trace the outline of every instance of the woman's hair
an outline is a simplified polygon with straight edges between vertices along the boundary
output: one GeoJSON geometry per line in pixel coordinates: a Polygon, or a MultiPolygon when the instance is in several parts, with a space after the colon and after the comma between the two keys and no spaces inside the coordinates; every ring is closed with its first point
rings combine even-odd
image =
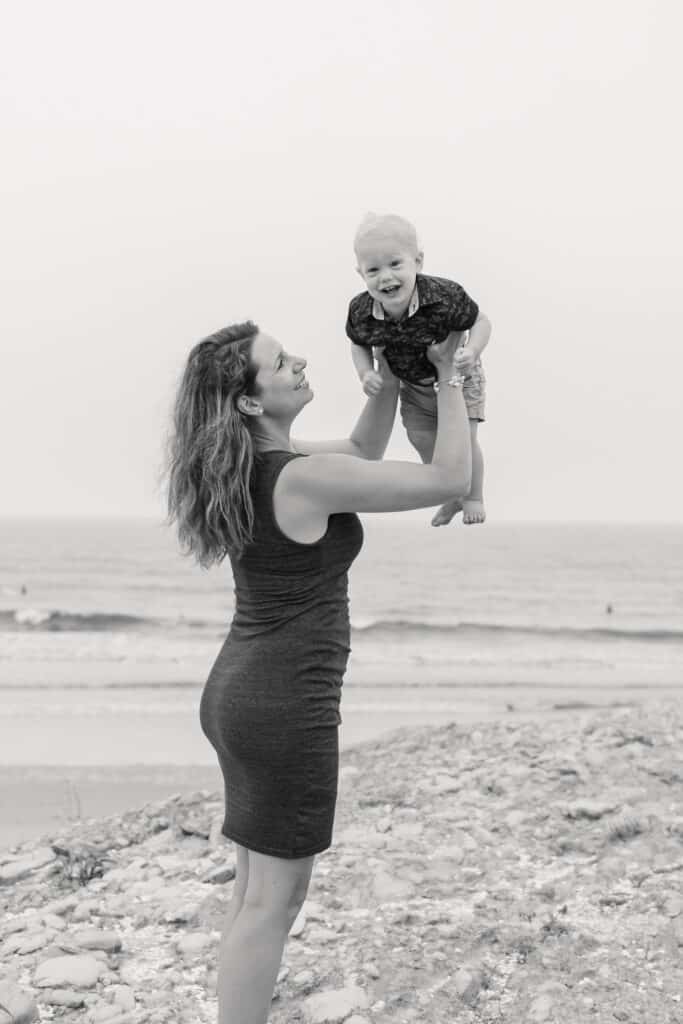
{"type": "Polygon", "coordinates": [[[245,419],[237,405],[237,398],[254,390],[256,370],[251,361],[251,345],[259,329],[252,321],[223,328],[199,342],[190,353],[175,400],[172,429],[168,445],[168,521],[176,523],[181,546],[204,567],[219,563],[229,554],[239,557],[252,536],[254,519],[250,485],[254,456],[253,441],[245,419]]]}

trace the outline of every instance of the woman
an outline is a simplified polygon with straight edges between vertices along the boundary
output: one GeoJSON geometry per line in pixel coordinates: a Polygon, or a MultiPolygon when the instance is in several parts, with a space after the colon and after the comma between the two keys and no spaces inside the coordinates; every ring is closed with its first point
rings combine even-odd
{"type": "Polygon", "coordinates": [[[274,338],[250,322],[225,328],[200,342],[191,352],[177,397],[170,453],[169,510],[183,544],[207,567],[229,556],[235,581],[235,612],[228,637],[212,669],[201,699],[201,725],[216,750],[225,783],[226,812],[223,833],[236,844],[236,878],[221,945],[218,982],[219,1024],[265,1024],[287,935],[306,895],[315,855],[330,846],[337,789],[339,701],[349,649],[347,570],[363,544],[358,512],[383,512],[432,506],[469,492],[471,468],[469,425],[459,377],[452,368],[457,336],[429,350],[443,386],[438,389],[438,430],[432,463],[381,462],[394,421],[398,386],[380,355],[383,390],[368,399],[349,439],[312,443],[290,439],[291,423],[313,396],[304,373],[307,360],[288,354],[274,338]]]}

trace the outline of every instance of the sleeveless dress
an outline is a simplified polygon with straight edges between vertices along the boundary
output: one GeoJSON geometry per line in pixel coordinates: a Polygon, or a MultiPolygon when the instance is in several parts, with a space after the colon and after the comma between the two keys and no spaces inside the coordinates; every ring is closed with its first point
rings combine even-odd
{"type": "Polygon", "coordinates": [[[342,681],[350,650],[347,571],[362,546],[363,530],[357,515],[348,513],[330,515],[326,533],[317,543],[299,543],[286,537],[274,520],[273,491],[281,469],[293,458],[305,457],[281,450],[259,454],[253,473],[252,490],[255,518],[253,540],[240,559],[231,559],[235,588],[235,610],[229,633],[208,678],[200,702],[200,721],[204,732],[216,750],[224,781],[226,806],[223,835],[255,852],[286,858],[304,857],[321,852],[330,846],[337,794],[339,709],[342,681]]]}

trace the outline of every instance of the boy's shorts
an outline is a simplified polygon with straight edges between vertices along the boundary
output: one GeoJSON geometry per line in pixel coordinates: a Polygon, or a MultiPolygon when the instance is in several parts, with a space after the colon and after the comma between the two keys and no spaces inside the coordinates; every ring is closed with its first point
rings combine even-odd
{"type": "MultiPolygon", "coordinates": [[[[401,418],[409,438],[412,432],[418,433],[436,432],[437,422],[437,395],[431,384],[424,385],[412,384],[402,380],[400,384],[399,398],[401,418]]],[[[481,363],[476,363],[470,375],[466,377],[463,386],[463,395],[470,420],[481,422],[485,421],[485,376],[481,363]]]]}

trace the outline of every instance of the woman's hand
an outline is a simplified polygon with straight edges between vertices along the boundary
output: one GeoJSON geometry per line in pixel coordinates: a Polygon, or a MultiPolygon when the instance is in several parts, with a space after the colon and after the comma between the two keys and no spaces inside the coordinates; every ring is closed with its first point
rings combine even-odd
{"type": "Polygon", "coordinates": [[[455,354],[461,342],[462,332],[458,332],[452,331],[443,342],[428,346],[426,350],[427,357],[434,365],[438,371],[448,372],[453,368],[454,362],[455,354]]]}
{"type": "Polygon", "coordinates": [[[384,356],[384,347],[373,347],[373,353],[377,366],[377,371],[381,377],[384,384],[397,383],[397,379],[391,370],[384,356]]]}

